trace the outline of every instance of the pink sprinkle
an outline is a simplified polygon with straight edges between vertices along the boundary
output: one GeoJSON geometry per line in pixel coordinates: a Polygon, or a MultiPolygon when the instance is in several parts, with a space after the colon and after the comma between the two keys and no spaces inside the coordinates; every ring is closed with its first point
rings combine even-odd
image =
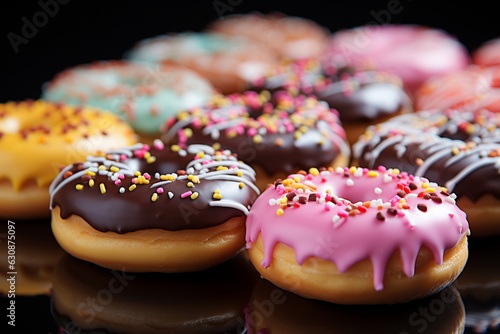
{"type": "Polygon", "coordinates": [[[143,146],[143,150],[148,151],[150,150],[150,146],[148,144],[144,144],[143,146]]]}
{"type": "Polygon", "coordinates": [[[287,123],[285,126],[286,131],[288,132],[292,132],[294,131],[294,127],[292,123],[287,123]]]}
{"type": "Polygon", "coordinates": [[[405,215],[405,213],[403,211],[399,210],[397,212],[397,216],[400,217],[404,217],[405,215]]]}
{"type": "Polygon", "coordinates": [[[140,159],[142,159],[144,156],[145,151],[141,150],[136,150],[134,151],[134,155],[135,155],[140,159]]]}
{"type": "Polygon", "coordinates": [[[161,187],[158,187],[157,192],[158,194],[162,194],[164,191],[165,190],[161,187]]]}
{"type": "Polygon", "coordinates": [[[190,196],[192,195],[192,191],[189,191],[185,192],[181,194],[181,198],[185,198],[190,196]]]}
{"type": "Polygon", "coordinates": [[[450,213],[449,214],[449,215],[452,219],[454,216],[454,214],[450,213]]]}
{"type": "Polygon", "coordinates": [[[125,178],[124,174],[119,174],[118,178],[122,180],[125,178]]]}
{"type": "Polygon", "coordinates": [[[126,160],[128,157],[124,154],[123,153],[120,157],[120,160],[126,160]]]}
{"type": "Polygon", "coordinates": [[[147,172],[143,174],[143,175],[146,180],[150,180],[151,178],[151,177],[147,172]]]}
{"type": "Polygon", "coordinates": [[[132,178],[131,182],[135,184],[136,182],[136,178],[132,178]]]}
{"type": "Polygon", "coordinates": [[[382,166],[378,166],[378,171],[382,173],[385,173],[387,171],[386,167],[382,166]]]}
{"type": "Polygon", "coordinates": [[[313,179],[313,175],[312,174],[308,174],[306,177],[306,180],[312,180],[313,179]]]}
{"type": "Polygon", "coordinates": [[[338,214],[338,216],[342,218],[342,217],[346,217],[348,216],[348,212],[344,211],[339,211],[338,214]]]}
{"type": "Polygon", "coordinates": [[[281,184],[277,186],[277,190],[279,195],[283,195],[286,192],[285,187],[281,184]]]}
{"type": "Polygon", "coordinates": [[[248,136],[251,136],[252,137],[257,134],[257,129],[255,128],[249,128],[247,132],[248,136]]]}
{"type": "Polygon", "coordinates": [[[409,180],[412,181],[414,181],[414,176],[410,174],[409,176],[409,180]]]}
{"type": "Polygon", "coordinates": [[[193,126],[198,128],[202,126],[201,120],[197,119],[194,119],[192,122],[192,124],[193,126]]]}
{"type": "Polygon", "coordinates": [[[228,168],[230,169],[234,169],[238,167],[235,165],[233,165],[228,168]]]}
{"type": "Polygon", "coordinates": [[[364,175],[368,174],[369,170],[368,168],[363,168],[363,173],[364,175]]]}
{"type": "Polygon", "coordinates": [[[115,181],[114,184],[117,185],[121,183],[121,180],[119,179],[115,181]]]}
{"type": "Polygon", "coordinates": [[[326,201],[328,202],[331,201],[332,197],[329,193],[326,193],[325,200],[326,201]]]}
{"type": "Polygon", "coordinates": [[[158,150],[162,150],[164,149],[164,145],[162,141],[157,139],[155,140],[154,141],[154,147],[158,150]]]}
{"type": "Polygon", "coordinates": [[[330,209],[328,205],[326,203],[324,206],[326,211],[330,211],[330,209]]]}
{"type": "Polygon", "coordinates": [[[202,165],[205,165],[210,163],[213,161],[210,161],[206,160],[202,162],[202,165]]]}

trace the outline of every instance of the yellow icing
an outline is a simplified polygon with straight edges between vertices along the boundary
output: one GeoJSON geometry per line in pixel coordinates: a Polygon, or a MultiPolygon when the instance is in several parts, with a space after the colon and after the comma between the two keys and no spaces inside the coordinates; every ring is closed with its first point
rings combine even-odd
{"type": "Polygon", "coordinates": [[[39,187],[48,186],[58,173],[61,166],[65,166],[75,162],[85,160],[86,156],[101,151],[127,146],[133,144],[136,138],[132,129],[115,115],[93,108],[59,105],[40,100],[35,101],[9,102],[0,105],[0,180],[6,179],[11,182],[15,191],[19,192],[28,180],[35,179],[39,187]]]}

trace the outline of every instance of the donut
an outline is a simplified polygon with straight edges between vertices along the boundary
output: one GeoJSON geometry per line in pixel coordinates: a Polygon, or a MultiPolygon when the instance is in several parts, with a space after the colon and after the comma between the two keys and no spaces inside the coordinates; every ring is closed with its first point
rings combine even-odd
{"type": "Polygon", "coordinates": [[[473,236],[485,236],[500,233],[500,226],[497,222],[500,212],[498,208],[498,200],[500,196],[500,132],[499,128],[500,120],[499,115],[485,110],[470,112],[449,110],[440,112],[421,112],[396,117],[388,121],[369,128],[367,131],[353,147],[353,160],[360,166],[372,168],[381,164],[391,167],[396,167],[418,176],[423,176],[446,187],[457,195],[457,203],[467,214],[473,236]]]}
{"type": "Polygon", "coordinates": [[[467,50],[458,40],[442,30],[423,26],[411,25],[384,24],[375,26],[362,26],[350,29],[341,30],[333,34],[327,56],[338,63],[344,63],[352,65],[372,66],[379,70],[392,72],[402,78],[405,88],[410,92],[414,93],[422,83],[431,77],[457,71],[466,68],[470,62],[470,57],[467,50]]]}
{"type": "Polygon", "coordinates": [[[105,150],[133,144],[137,140],[132,129],[111,113],[103,113],[93,108],[75,107],[38,100],[0,103],[0,218],[18,220],[50,218],[48,186],[59,172],[59,168],[79,160],[84,159],[86,155],[96,153],[100,148],[105,150]]]}
{"type": "Polygon", "coordinates": [[[277,178],[284,178],[294,170],[306,168],[313,164],[334,165],[332,166],[344,165],[349,161],[350,149],[345,140],[345,132],[339,121],[337,112],[330,109],[326,103],[315,98],[302,95],[294,96],[282,91],[271,94],[267,91],[259,92],[247,91],[243,93],[224,96],[216,96],[205,106],[179,112],[177,117],[169,119],[164,125],[164,133],[162,137],[164,141],[177,144],[182,147],[194,143],[214,143],[237,153],[239,158],[251,165],[257,173],[257,184],[260,190],[264,189],[277,178]]]}
{"type": "Polygon", "coordinates": [[[126,54],[127,59],[150,63],[164,63],[184,66],[193,70],[208,80],[221,92],[225,94],[244,91],[246,81],[255,79],[259,75],[261,75],[268,66],[277,62],[279,58],[275,52],[266,48],[258,42],[250,40],[242,36],[228,36],[216,33],[200,32],[185,32],[176,34],[172,33],[146,39],[139,42],[126,54]]]}
{"type": "Polygon", "coordinates": [[[259,78],[252,83],[250,89],[275,91],[280,90],[287,90],[293,95],[301,94],[312,95],[327,102],[331,108],[338,110],[340,118],[345,129],[349,143],[353,144],[365,130],[368,125],[380,122],[400,113],[412,111],[412,102],[403,89],[401,80],[396,76],[386,72],[351,67],[347,66],[339,67],[332,63],[322,65],[318,59],[309,58],[294,61],[284,60],[279,64],[268,69],[265,76],[259,78]]]}
{"type": "Polygon", "coordinates": [[[475,50],[472,54],[472,59],[473,63],[483,67],[497,66],[500,65],[500,38],[496,38],[488,41],[475,50]]]}
{"type": "Polygon", "coordinates": [[[51,303],[54,320],[67,333],[184,333],[240,333],[245,326],[243,311],[258,277],[241,253],[225,263],[201,272],[176,274],[178,275],[145,273],[139,274],[108,270],[74,258],[65,254],[56,266],[53,277],[53,290],[51,303]]]}
{"type": "Polygon", "coordinates": [[[279,180],[260,195],[253,205],[246,220],[246,239],[251,261],[263,277],[279,287],[307,298],[318,299],[339,304],[388,304],[405,302],[433,294],[447,286],[460,274],[467,260],[467,245],[468,223],[464,212],[456,206],[453,194],[448,193],[446,189],[424,178],[380,166],[376,171],[358,167],[316,168],[290,175],[287,179],[279,180]]]}
{"type": "Polygon", "coordinates": [[[215,92],[210,83],[189,69],[172,66],[148,65],[139,63],[117,60],[111,61],[99,61],[88,64],[71,67],[59,73],[50,81],[43,86],[42,97],[48,101],[61,102],[74,105],[88,105],[111,111],[126,120],[138,133],[154,137],[159,133],[159,125],[179,110],[205,103],[215,92]]]}
{"type": "Polygon", "coordinates": [[[415,95],[415,105],[418,110],[445,109],[449,108],[454,109],[467,110],[484,108],[500,113],[500,66],[484,68],[476,66],[471,66],[464,70],[429,79],[419,89],[415,95]]]}
{"type": "Polygon", "coordinates": [[[311,20],[305,18],[293,16],[289,16],[282,13],[275,13],[265,14],[254,12],[246,14],[236,14],[224,16],[222,20],[217,20],[208,25],[206,31],[232,36],[243,36],[255,41],[262,43],[267,48],[274,51],[281,58],[297,59],[321,56],[325,52],[330,35],[328,29],[311,20]]]}
{"type": "Polygon", "coordinates": [[[247,165],[237,160],[234,154],[226,150],[221,151],[205,145],[190,145],[183,149],[176,145],[167,147],[158,139],[153,145],[141,144],[108,152],[102,156],[89,156],[85,162],[75,163],[62,170],[50,186],[52,217],[52,230],[57,241],[71,255],[107,268],[137,272],[173,272],[196,271],[211,267],[228,259],[244,246],[244,223],[248,209],[259,193],[254,183],[254,171],[247,165]]]}
{"type": "Polygon", "coordinates": [[[307,299],[278,288],[266,280],[260,280],[256,285],[252,294],[251,299],[245,311],[247,320],[248,333],[271,333],[275,334],[296,333],[331,333],[334,325],[335,333],[372,333],[376,334],[399,333],[415,333],[424,332],[430,334],[457,333],[463,333],[464,329],[466,313],[459,292],[451,285],[435,295],[403,304],[387,305],[348,306],[322,302],[317,300],[307,299]]]}

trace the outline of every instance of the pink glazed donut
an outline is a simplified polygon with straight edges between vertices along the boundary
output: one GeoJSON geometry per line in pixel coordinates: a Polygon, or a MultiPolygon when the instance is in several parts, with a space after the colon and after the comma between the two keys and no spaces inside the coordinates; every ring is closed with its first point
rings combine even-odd
{"type": "Polygon", "coordinates": [[[404,302],[436,293],[454,281],[465,265],[468,254],[467,246],[468,224],[465,213],[455,205],[455,194],[449,194],[446,189],[426,179],[382,167],[376,170],[352,167],[348,168],[324,169],[311,168],[308,173],[302,171],[270,186],[253,204],[246,222],[246,238],[250,259],[262,276],[278,286],[302,296],[342,304],[380,304],[404,302]]]}
{"type": "Polygon", "coordinates": [[[381,71],[390,71],[402,78],[405,87],[409,92],[413,92],[428,78],[464,69],[470,62],[469,54],[465,47],[454,38],[444,31],[423,26],[411,25],[382,25],[380,26],[364,26],[337,32],[332,37],[329,51],[326,56],[328,58],[332,57],[335,61],[357,66],[363,66],[370,65],[381,71]]]}
{"type": "Polygon", "coordinates": [[[417,110],[445,109],[472,110],[487,109],[494,112],[500,112],[500,66],[483,68],[476,66],[471,66],[464,70],[433,78],[425,82],[416,93],[414,100],[417,110]]]}

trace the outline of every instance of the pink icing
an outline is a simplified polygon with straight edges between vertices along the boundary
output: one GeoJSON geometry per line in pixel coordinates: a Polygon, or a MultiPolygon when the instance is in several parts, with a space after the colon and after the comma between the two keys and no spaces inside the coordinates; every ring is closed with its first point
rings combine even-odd
{"type": "Polygon", "coordinates": [[[433,76],[440,75],[464,69],[471,62],[467,49],[453,37],[441,30],[421,26],[407,25],[382,25],[361,27],[354,29],[340,31],[334,34],[329,52],[329,57],[336,61],[357,66],[363,66],[368,65],[373,66],[378,70],[391,72],[401,77],[406,88],[413,92],[426,80],[433,76]]]}
{"type": "Polygon", "coordinates": [[[299,196],[308,196],[306,192],[289,195],[290,207],[282,207],[283,215],[276,214],[281,205],[271,205],[273,201],[278,201],[290,193],[291,186],[286,186],[288,192],[282,193],[283,185],[271,186],[255,201],[246,220],[246,239],[248,248],[256,241],[260,232],[264,246],[264,258],[261,264],[265,269],[271,265],[273,252],[276,243],[280,242],[294,249],[297,261],[300,265],[309,257],[315,256],[335,263],[340,272],[345,272],[355,263],[365,259],[370,259],[373,266],[373,278],[374,288],[378,291],[383,290],[385,269],[389,258],[396,250],[400,250],[404,273],[411,278],[414,274],[416,257],[421,247],[426,246],[432,253],[435,261],[438,265],[442,263],[444,251],[454,247],[468,231],[469,226],[465,214],[454,203],[455,196],[447,193],[445,189],[425,179],[380,168],[378,174],[360,169],[356,171],[337,167],[335,171],[324,171],[317,175],[291,175],[301,179],[299,183],[317,185],[317,199],[300,205],[299,196]],[[358,214],[349,215],[349,210],[357,206],[358,214]],[[331,190],[331,196],[327,197],[327,190],[331,190]],[[327,198],[333,198],[333,202],[328,203],[327,198]],[[429,199],[431,189],[435,190],[429,199]],[[402,192],[406,194],[402,200],[402,192]]]}

